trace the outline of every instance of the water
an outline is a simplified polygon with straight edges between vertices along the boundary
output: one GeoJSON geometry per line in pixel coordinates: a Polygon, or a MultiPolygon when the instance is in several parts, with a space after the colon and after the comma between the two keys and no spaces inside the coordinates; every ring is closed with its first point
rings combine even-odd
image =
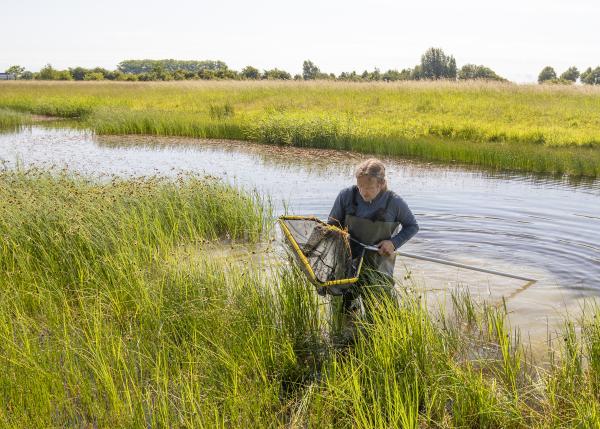
{"type": "MultiPolygon", "coordinates": [[[[421,228],[417,236],[403,247],[404,251],[516,274],[538,279],[532,286],[520,281],[399,257],[396,272],[406,285],[421,287],[441,296],[459,284],[493,301],[505,297],[517,323],[535,329],[545,329],[548,319],[555,319],[581,304],[581,299],[600,296],[600,181],[545,177],[519,174],[493,173],[456,166],[447,166],[384,158],[388,169],[388,185],[405,199],[415,214],[421,228]]],[[[34,127],[17,132],[0,135],[0,162],[7,168],[35,166],[73,171],[103,179],[118,176],[135,177],[153,175],[174,177],[184,172],[217,176],[235,184],[271,195],[280,214],[286,206],[289,213],[326,217],[339,190],[353,183],[353,167],[365,156],[346,152],[265,146],[240,142],[206,141],[193,139],[122,136],[99,137],[84,131],[34,127]]]]}

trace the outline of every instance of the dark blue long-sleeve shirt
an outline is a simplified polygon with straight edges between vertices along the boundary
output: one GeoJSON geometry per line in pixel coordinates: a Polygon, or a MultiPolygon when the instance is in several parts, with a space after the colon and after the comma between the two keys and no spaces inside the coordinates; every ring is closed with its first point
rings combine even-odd
{"type": "MultiPolygon", "coordinates": [[[[407,204],[402,198],[392,191],[388,190],[379,194],[376,198],[369,203],[364,200],[358,191],[356,193],[356,209],[355,216],[365,218],[370,218],[380,209],[385,207],[389,195],[390,199],[387,211],[384,214],[384,220],[390,222],[399,222],[402,229],[390,238],[396,249],[400,247],[413,237],[418,232],[419,227],[415,218],[407,204]]],[[[328,223],[340,226],[345,227],[345,218],[347,213],[351,212],[353,203],[353,191],[354,185],[344,189],[338,194],[328,219],[328,223]]]]}

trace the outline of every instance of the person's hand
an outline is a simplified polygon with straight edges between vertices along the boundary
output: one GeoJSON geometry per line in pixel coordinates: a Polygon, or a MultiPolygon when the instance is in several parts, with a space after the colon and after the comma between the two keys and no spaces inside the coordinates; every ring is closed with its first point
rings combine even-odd
{"type": "Polygon", "coordinates": [[[394,244],[389,240],[384,240],[377,244],[378,249],[378,254],[384,256],[390,256],[395,250],[394,244]]]}

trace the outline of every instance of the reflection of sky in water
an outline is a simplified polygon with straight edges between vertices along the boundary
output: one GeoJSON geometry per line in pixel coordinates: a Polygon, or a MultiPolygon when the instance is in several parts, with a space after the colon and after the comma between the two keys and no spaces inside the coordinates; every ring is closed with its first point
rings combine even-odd
{"type": "MultiPolygon", "coordinates": [[[[414,211],[422,230],[403,250],[511,272],[541,277],[540,286],[554,287],[559,284],[573,292],[594,295],[598,289],[600,274],[600,182],[571,180],[511,174],[489,173],[469,169],[387,159],[389,186],[403,197],[414,211]]],[[[35,166],[63,168],[99,177],[157,175],[173,176],[185,172],[214,175],[248,188],[255,188],[272,196],[279,213],[286,201],[289,212],[326,217],[339,190],[353,183],[352,168],[363,155],[340,152],[276,147],[232,142],[205,142],[189,139],[142,137],[97,137],[78,131],[35,128],[17,133],[0,135],[0,161],[8,167],[14,166],[17,159],[24,167],[35,166]]]]}

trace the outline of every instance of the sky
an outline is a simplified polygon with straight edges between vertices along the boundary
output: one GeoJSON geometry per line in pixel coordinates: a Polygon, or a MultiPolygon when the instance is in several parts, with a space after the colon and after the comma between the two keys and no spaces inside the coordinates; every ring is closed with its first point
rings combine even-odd
{"type": "Polygon", "coordinates": [[[222,60],[238,71],[249,64],[260,69],[281,68],[293,74],[301,72],[303,60],[311,59],[323,72],[331,72],[398,69],[413,67],[429,47],[439,47],[456,58],[458,66],[470,63],[488,66],[502,76],[516,82],[534,82],[543,66],[552,65],[559,74],[573,64],[581,70],[600,65],[600,0],[504,0],[400,1],[308,0],[291,2],[283,0],[221,1],[143,0],[106,0],[93,2],[69,0],[2,0],[0,7],[0,27],[2,34],[0,45],[0,72],[17,63],[35,72],[48,63],[59,69],[77,66],[115,68],[120,61],[127,59],[166,59],[222,60]]]}

